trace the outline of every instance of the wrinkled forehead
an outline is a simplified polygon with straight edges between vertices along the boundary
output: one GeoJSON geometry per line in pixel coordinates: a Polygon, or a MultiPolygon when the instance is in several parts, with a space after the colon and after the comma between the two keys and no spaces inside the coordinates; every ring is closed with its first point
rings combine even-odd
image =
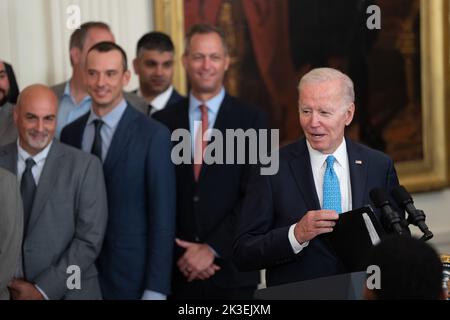
{"type": "Polygon", "coordinates": [[[322,101],[327,100],[333,101],[342,99],[344,96],[344,92],[343,87],[340,81],[333,80],[331,81],[326,81],[302,84],[302,86],[300,86],[299,99],[302,102],[318,100],[322,101]]]}

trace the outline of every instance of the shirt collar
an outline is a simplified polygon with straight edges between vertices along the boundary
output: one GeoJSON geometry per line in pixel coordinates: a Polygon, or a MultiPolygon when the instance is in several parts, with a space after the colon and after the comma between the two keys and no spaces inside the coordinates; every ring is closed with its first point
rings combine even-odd
{"type": "Polygon", "coordinates": [[[94,120],[99,119],[103,121],[105,125],[111,128],[115,128],[118,124],[126,109],[127,105],[126,99],[122,99],[120,103],[110,112],[104,116],[103,117],[99,117],[92,109],[91,107],[91,111],[87,122],[87,125],[91,124],[94,120]]]}
{"type": "Polygon", "coordinates": [[[32,156],[26,151],[21,147],[19,142],[20,138],[18,138],[17,141],[18,155],[20,160],[24,162],[29,158],[31,157],[35,162],[37,164],[46,159],[53,142],[53,140],[41,151],[35,155],[33,156],[32,156]]]}
{"type": "MultiPolygon", "coordinates": [[[[75,100],[71,94],[70,89],[70,81],[71,80],[67,81],[65,86],[64,88],[63,97],[65,96],[71,98],[74,102],[75,100]]],[[[83,102],[87,101],[90,101],[91,99],[91,98],[88,94],[87,96],[83,98],[84,99],[80,102],[80,106],[83,102]]]]}
{"type": "MultiPolygon", "coordinates": [[[[145,100],[157,111],[164,109],[172,94],[173,90],[173,86],[171,85],[170,87],[163,92],[157,96],[151,101],[150,101],[145,100]]],[[[140,89],[139,87],[136,94],[140,97],[144,98],[140,89]]]]}
{"type": "Polygon", "coordinates": [[[222,87],[219,93],[208,101],[202,101],[198,100],[190,91],[189,98],[189,113],[191,113],[197,108],[201,105],[204,104],[208,107],[208,112],[213,113],[211,114],[216,115],[218,112],[225,96],[225,89],[222,87]]]}
{"type": "MultiPolygon", "coordinates": [[[[324,164],[326,160],[326,158],[331,154],[325,154],[312,148],[312,147],[308,141],[306,141],[308,150],[310,155],[311,163],[313,169],[317,169],[321,168],[324,164]]],[[[340,166],[345,168],[347,165],[346,166],[347,159],[347,155],[346,142],[344,138],[342,142],[332,155],[335,157],[336,161],[340,166]]]]}

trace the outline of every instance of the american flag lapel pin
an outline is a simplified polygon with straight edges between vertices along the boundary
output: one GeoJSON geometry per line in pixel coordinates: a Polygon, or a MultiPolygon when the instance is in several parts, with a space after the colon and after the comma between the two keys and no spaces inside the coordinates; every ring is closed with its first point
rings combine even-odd
{"type": "Polygon", "coordinates": [[[360,165],[362,165],[362,161],[360,160],[355,160],[355,164],[360,165]]]}

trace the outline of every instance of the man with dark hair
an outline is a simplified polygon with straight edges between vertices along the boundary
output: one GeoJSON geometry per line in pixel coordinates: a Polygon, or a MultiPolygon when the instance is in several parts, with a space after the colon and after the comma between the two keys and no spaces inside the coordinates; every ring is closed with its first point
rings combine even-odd
{"type": "Polygon", "coordinates": [[[16,140],[17,138],[17,130],[14,124],[13,117],[13,109],[16,102],[19,91],[12,65],[0,60],[0,146],[7,144],[16,140]]]}
{"type": "Polygon", "coordinates": [[[183,97],[173,88],[172,83],[174,71],[174,46],[169,36],[160,32],[153,31],[142,36],[138,42],[136,52],[136,57],[133,62],[134,70],[139,78],[139,89],[132,91],[147,102],[142,112],[150,116],[155,112],[161,110],[167,106],[179,102],[183,97]]]}
{"type": "MultiPolygon", "coordinates": [[[[223,136],[223,147],[234,138],[225,137],[225,132],[229,129],[255,130],[268,128],[265,114],[227,94],[223,86],[224,77],[229,65],[230,58],[221,30],[209,25],[195,25],[188,33],[183,61],[191,86],[189,98],[168,107],[154,115],[155,119],[160,120],[172,130],[183,129],[189,131],[191,136],[190,145],[193,151],[195,163],[183,163],[177,166],[177,234],[173,284],[173,299],[250,299],[259,281],[259,272],[239,272],[231,259],[232,240],[235,232],[235,222],[246,185],[250,165],[241,164],[234,158],[231,164],[210,164],[202,163],[202,155],[205,150],[207,129],[218,129],[223,136]],[[196,129],[195,121],[201,121],[201,125],[196,129]]],[[[247,156],[250,150],[249,141],[244,147],[247,156]]]]}
{"type": "Polygon", "coordinates": [[[109,27],[106,23],[94,21],[95,22],[86,22],[73,32],[70,38],[70,43],[69,47],[70,53],[70,60],[73,70],[71,79],[67,81],[52,87],[59,100],[59,106],[57,122],[56,137],[59,138],[61,132],[64,127],[89,111],[91,103],[91,98],[88,94],[84,78],[84,73],[87,51],[95,44],[104,41],[110,41],[114,42],[114,37],[109,27]]]}
{"type": "Polygon", "coordinates": [[[123,87],[128,84],[130,73],[127,68],[126,56],[122,48],[111,42],[104,42],[94,45],[88,52],[86,62],[86,83],[88,92],[92,98],[92,108],[90,112],[63,129],[61,141],[96,155],[103,161],[108,199],[109,219],[104,244],[98,260],[99,277],[104,299],[164,299],[170,290],[172,255],[175,232],[175,173],[171,158],[171,144],[169,131],[162,125],[137,111],[123,98],[123,87]]]}
{"type": "Polygon", "coordinates": [[[445,299],[446,295],[442,287],[443,267],[439,256],[431,246],[421,240],[410,237],[391,236],[382,240],[379,244],[374,247],[369,255],[368,266],[373,265],[378,266],[380,270],[380,289],[369,289],[365,287],[365,299],[390,300],[430,300],[445,299]]]}

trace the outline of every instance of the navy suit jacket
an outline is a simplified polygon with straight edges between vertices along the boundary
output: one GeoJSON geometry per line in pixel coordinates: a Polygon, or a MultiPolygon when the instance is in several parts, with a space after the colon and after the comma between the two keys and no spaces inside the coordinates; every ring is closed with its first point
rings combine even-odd
{"type": "MultiPolygon", "coordinates": [[[[176,166],[177,186],[177,237],[188,241],[208,244],[217,252],[218,256],[215,263],[221,266],[221,270],[206,281],[212,281],[214,285],[223,288],[236,288],[256,285],[259,281],[259,272],[239,272],[231,260],[232,244],[235,234],[235,217],[243,197],[249,174],[249,167],[241,164],[203,164],[198,182],[194,181],[193,164],[181,164],[176,166]]],[[[267,119],[265,113],[246,105],[234,98],[226,94],[218,113],[214,126],[218,130],[224,135],[224,145],[226,144],[225,129],[267,129],[267,119]]],[[[167,107],[163,110],[154,114],[154,119],[161,121],[173,131],[179,128],[189,130],[189,99],[186,98],[179,103],[167,107]]],[[[176,297],[177,286],[181,286],[187,281],[175,265],[174,268],[174,293],[176,297]]],[[[185,251],[176,247],[174,264],[185,251]]]]}
{"type": "MultiPolygon", "coordinates": [[[[308,246],[296,255],[293,251],[288,238],[288,230],[291,225],[297,223],[309,210],[319,210],[320,206],[313,178],[309,154],[305,138],[280,149],[280,165],[278,173],[272,176],[253,175],[248,187],[248,193],[243,203],[243,209],[239,221],[238,234],[234,246],[234,261],[243,270],[266,269],[266,281],[269,286],[285,283],[312,279],[347,272],[339,260],[333,253],[324,235],[319,236],[310,241],[308,246]]],[[[351,183],[352,203],[354,209],[370,204],[369,193],[373,188],[379,187],[390,192],[394,186],[399,185],[393,162],[389,157],[382,153],[346,139],[351,183]]]]}
{"type": "Polygon", "coordinates": [[[174,88],[170,97],[166,105],[166,107],[177,103],[184,99],[184,97],[179,94],[175,88],[174,88]]]}
{"type": "MultiPolygon", "coordinates": [[[[99,277],[104,299],[140,299],[144,289],[151,290],[166,294],[170,292],[171,269],[175,231],[175,171],[170,157],[171,149],[170,133],[164,126],[140,113],[128,105],[118,125],[103,165],[107,190],[109,215],[104,244],[98,260],[99,277]]],[[[89,113],[64,128],[60,140],[80,149],[83,135],[89,113]]]]}

